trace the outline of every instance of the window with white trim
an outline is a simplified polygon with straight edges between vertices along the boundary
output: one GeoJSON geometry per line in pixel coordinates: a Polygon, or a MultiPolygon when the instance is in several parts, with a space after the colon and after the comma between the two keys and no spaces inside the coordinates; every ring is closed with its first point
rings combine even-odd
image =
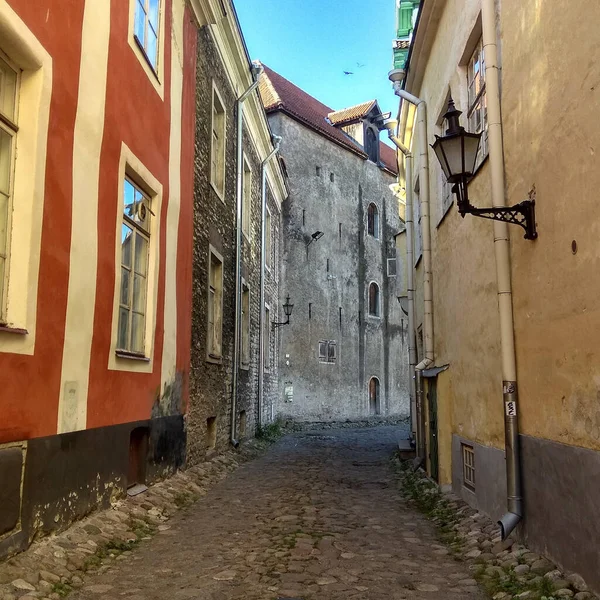
{"type": "Polygon", "coordinates": [[[117,351],[144,355],[147,306],[151,208],[150,199],[131,179],[125,178],[123,192],[123,222],[121,226],[121,279],[120,286],[117,351]]]}
{"type": "Polygon", "coordinates": [[[264,364],[264,371],[269,371],[271,363],[271,333],[270,310],[266,304],[264,307],[264,321],[263,342],[264,364]]]}
{"type": "Polygon", "coordinates": [[[242,306],[241,325],[242,329],[241,338],[241,363],[242,367],[247,368],[249,367],[250,359],[250,295],[248,287],[244,284],[242,292],[242,306]]]}
{"type": "Polygon", "coordinates": [[[319,341],[318,350],[318,354],[319,362],[328,363],[335,363],[337,360],[337,345],[336,341],[327,340],[319,341]]]}
{"type": "Polygon", "coordinates": [[[222,355],[222,307],[223,285],[223,265],[222,258],[211,248],[209,255],[209,278],[208,301],[208,320],[207,343],[207,353],[210,359],[220,359],[222,355]]]}
{"type": "Polygon", "coordinates": [[[469,489],[474,490],[475,488],[475,459],[474,450],[472,446],[465,444],[461,444],[462,449],[463,469],[463,485],[469,489]]]}
{"type": "Polygon", "coordinates": [[[213,86],[212,101],[212,123],[211,146],[211,167],[210,180],[213,187],[221,196],[224,194],[225,176],[225,143],[226,121],[225,107],[216,88],[213,86]]]}
{"type": "Polygon", "coordinates": [[[467,69],[468,99],[468,109],[467,113],[468,125],[468,131],[474,133],[482,133],[478,154],[476,162],[476,167],[480,165],[488,153],[488,134],[487,111],[486,89],[485,80],[485,68],[484,53],[482,39],[480,39],[469,61],[467,69]]]}
{"type": "Polygon", "coordinates": [[[156,72],[158,64],[159,42],[159,26],[160,4],[160,0],[135,0],[135,10],[134,33],[135,39],[140,46],[154,71],[156,72]]]}
{"type": "Polygon", "coordinates": [[[267,208],[266,214],[265,225],[265,263],[266,267],[270,269],[272,264],[272,240],[271,219],[271,215],[267,208]]]}
{"type": "Polygon", "coordinates": [[[8,285],[8,263],[10,248],[13,185],[13,180],[17,134],[18,93],[20,80],[20,71],[12,66],[0,56],[0,323],[6,323],[6,293],[8,285]]]}
{"type": "Polygon", "coordinates": [[[250,239],[251,208],[252,173],[250,166],[245,156],[244,155],[243,166],[244,164],[243,173],[243,186],[242,209],[242,230],[246,237],[250,239]]]}
{"type": "Polygon", "coordinates": [[[397,273],[397,259],[395,258],[388,258],[387,261],[387,273],[388,277],[396,277],[397,273]]]}

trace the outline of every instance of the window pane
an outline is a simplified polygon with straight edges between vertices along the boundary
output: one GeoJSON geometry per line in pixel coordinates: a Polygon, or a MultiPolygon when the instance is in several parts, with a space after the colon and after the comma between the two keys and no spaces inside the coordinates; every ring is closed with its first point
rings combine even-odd
{"type": "Polygon", "coordinates": [[[117,348],[127,350],[129,349],[128,342],[128,326],[129,310],[120,307],[119,312],[118,335],[117,344],[117,348]]]}
{"type": "Polygon", "coordinates": [[[148,240],[141,235],[136,233],[135,254],[135,272],[145,276],[147,275],[148,249],[148,240]]]}
{"type": "Polygon", "coordinates": [[[131,267],[131,258],[132,250],[131,252],[132,235],[133,233],[131,228],[124,224],[122,226],[122,264],[125,266],[131,267]]]}
{"type": "Polygon", "coordinates": [[[8,197],[1,193],[0,194],[0,256],[6,256],[7,246],[7,238],[8,216],[8,205],[9,207],[8,197]]]}
{"type": "Polygon", "coordinates": [[[130,218],[134,219],[135,215],[135,188],[128,180],[124,180],[124,214],[130,218]]]}
{"type": "Polygon", "coordinates": [[[143,2],[138,1],[136,4],[135,20],[134,31],[135,35],[143,46],[145,47],[145,24],[146,14],[144,9],[143,2]]]}
{"type": "Polygon", "coordinates": [[[158,32],[159,10],[159,0],[149,0],[149,11],[148,15],[149,17],[149,21],[155,31],[158,32]]]}
{"type": "Polygon", "coordinates": [[[0,111],[6,115],[10,119],[14,121],[15,117],[17,80],[17,73],[4,61],[0,57],[0,111]]]}
{"type": "Polygon", "coordinates": [[[146,311],[146,278],[136,274],[134,276],[133,301],[133,310],[144,315],[146,311]]]}
{"type": "Polygon", "coordinates": [[[121,270],[121,288],[120,303],[125,306],[130,307],[130,280],[131,274],[129,270],[122,267],[121,270]]]}
{"type": "Polygon", "coordinates": [[[133,352],[137,352],[144,353],[143,341],[144,343],[144,330],[145,320],[144,315],[141,315],[134,312],[132,316],[132,334],[131,349],[133,352]]]}
{"type": "Polygon", "coordinates": [[[12,146],[12,136],[2,129],[0,127],[0,191],[7,195],[9,194],[10,175],[12,160],[11,162],[12,146]]]}
{"type": "Polygon", "coordinates": [[[156,68],[157,64],[157,35],[150,26],[148,29],[148,34],[147,45],[146,49],[147,55],[153,67],[156,68]]]}

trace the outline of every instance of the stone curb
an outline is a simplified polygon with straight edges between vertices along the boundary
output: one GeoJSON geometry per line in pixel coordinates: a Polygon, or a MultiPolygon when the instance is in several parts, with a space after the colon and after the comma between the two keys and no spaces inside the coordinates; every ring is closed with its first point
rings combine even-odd
{"type": "MultiPolygon", "coordinates": [[[[458,559],[469,563],[469,569],[475,579],[488,591],[502,587],[508,591],[496,591],[493,595],[493,600],[555,600],[573,598],[577,600],[598,600],[597,596],[590,592],[583,578],[577,574],[565,574],[549,559],[531,551],[511,537],[502,541],[498,526],[486,515],[472,508],[454,494],[440,491],[437,485],[421,471],[414,473],[409,469],[397,471],[404,487],[409,477],[414,478],[411,482],[421,497],[413,500],[420,508],[427,507],[426,514],[438,527],[445,525],[445,530],[450,530],[454,540],[450,545],[458,559]],[[444,516],[436,516],[435,500],[441,503],[444,516]],[[447,515],[452,515],[449,525],[447,515]],[[519,592],[511,594],[511,589],[519,592]]],[[[396,464],[401,465],[400,461],[395,457],[396,464]]]]}
{"type": "Polygon", "coordinates": [[[144,493],[114,502],[109,509],[94,512],[89,516],[71,525],[68,529],[35,542],[26,550],[0,563],[0,600],[32,599],[49,600],[60,600],[72,590],[83,586],[87,573],[101,573],[128,554],[141,542],[151,539],[152,535],[171,528],[166,523],[181,509],[191,505],[241,464],[262,454],[269,444],[252,439],[237,451],[229,450],[213,457],[206,462],[195,465],[153,485],[144,493]]]}

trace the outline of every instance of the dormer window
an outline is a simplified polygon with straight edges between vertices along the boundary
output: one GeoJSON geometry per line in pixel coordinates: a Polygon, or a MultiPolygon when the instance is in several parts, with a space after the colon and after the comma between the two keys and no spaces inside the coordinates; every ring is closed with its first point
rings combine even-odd
{"type": "Polygon", "coordinates": [[[377,164],[379,160],[379,143],[378,136],[372,128],[368,127],[366,131],[365,140],[365,151],[367,154],[369,160],[377,164]]]}

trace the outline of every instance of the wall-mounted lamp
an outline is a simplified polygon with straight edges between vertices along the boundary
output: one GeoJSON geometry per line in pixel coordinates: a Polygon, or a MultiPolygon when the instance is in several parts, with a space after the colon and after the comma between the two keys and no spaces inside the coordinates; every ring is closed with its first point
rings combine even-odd
{"type": "Polygon", "coordinates": [[[436,135],[436,140],[432,147],[440,163],[447,181],[454,184],[452,190],[456,194],[459,213],[463,217],[467,214],[517,225],[521,226],[525,231],[525,239],[534,240],[538,237],[535,220],[535,200],[531,197],[511,207],[478,208],[471,205],[468,198],[468,181],[474,174],[481,135],[467,132],[459,123],[459,116],[463,113],[457,110],[451,97],[445,115],[448,125],[445,136],[441,137],[436,135]]]}
{"type": "Polygon", "coordinates": [[[293,307],[294,305],[290,303],[290,298],[288,294],[286,301],[283,305],[284,313],[287,318],[285,322],[273,322],[272,325],[273,328],[289,324],[290,322],[290,317],[292,313],[293,307]]]}
{"type": "Polygon", "coordinates": [[[310,246],[311,243],[318,240],[322,237],[323,237],[324,233],[320,231],[316,231],[311,235],[311,239],[309,241],[307,245],[307,247],[310,246]]]}

